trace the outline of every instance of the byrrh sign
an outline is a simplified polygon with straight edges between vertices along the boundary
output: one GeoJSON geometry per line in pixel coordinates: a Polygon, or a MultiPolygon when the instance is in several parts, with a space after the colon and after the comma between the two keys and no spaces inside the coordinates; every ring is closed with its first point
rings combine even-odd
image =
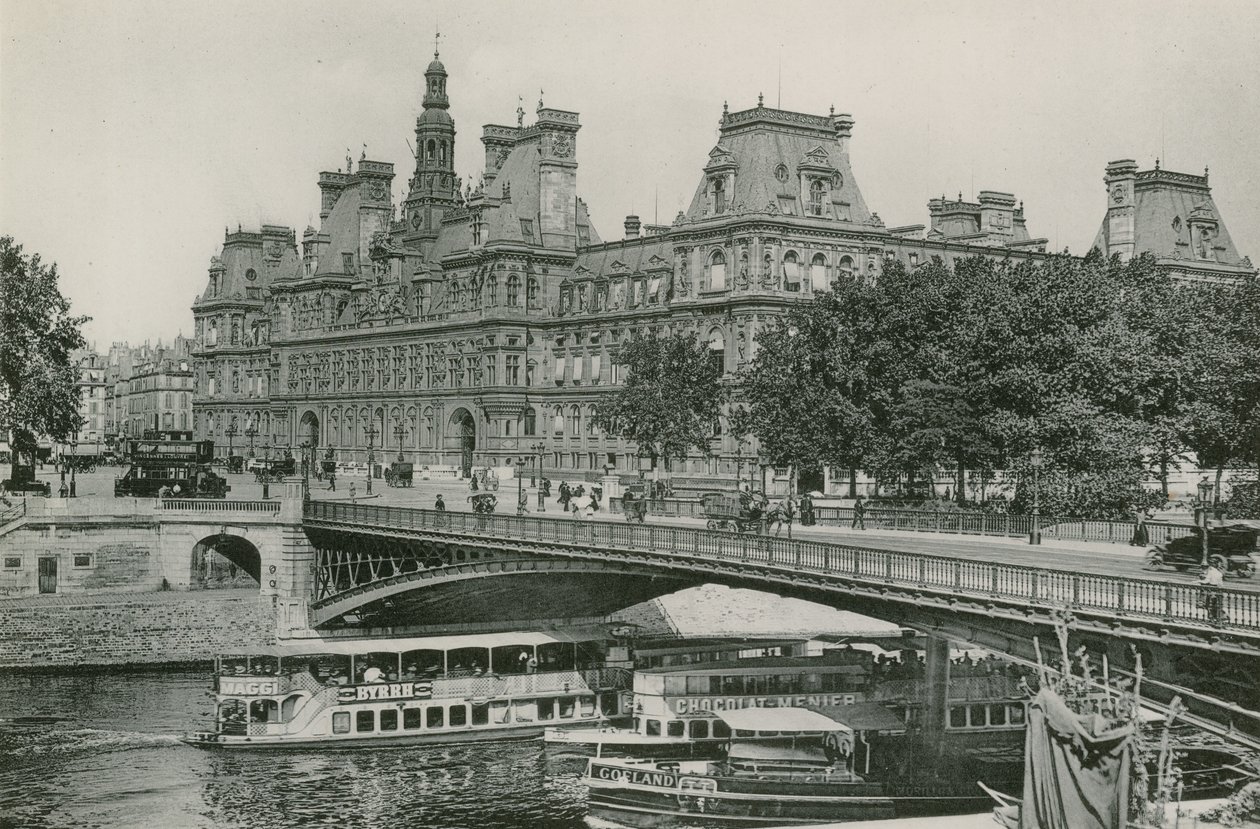
{"type": "Polygon", "coordinates": [[[753,696],[716,697],[710,696],[697,696],[668,698],[667,703],[674,712],[679,715],[691,713],[734,710],[746,708],[763,707],[841,706],[855,704],[858,700],[855,694],[816,694],[812,695],[753,696]]]}
{"type": "Polygon", "coordinates": [[[428,682],[402,682],[398,683],[378,683],[344,687],[338,690],[338,699],[339,703],[374,701],[416,699],[427,699],[431,697],[432,685],[428,682]]]}

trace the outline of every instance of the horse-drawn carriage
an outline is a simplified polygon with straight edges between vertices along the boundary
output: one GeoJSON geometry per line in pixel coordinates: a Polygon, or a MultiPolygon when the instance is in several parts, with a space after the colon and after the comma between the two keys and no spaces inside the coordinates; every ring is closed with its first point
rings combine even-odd
{"type": "Polygon", "coordinates": [[[411,487],[413,482],[414,469],[412,463],[399,461],[394,461],[384,472],[384,477],[388,486],[393,487],[411,487]]]}
{"type": "Polygon", "coordinates": [[[467,500],[471,503],[473,512],[477,514],[490,514],[494,512],[497,504],[497,495],[487,492],[481,492],[476,494],[468,496],[467,500]]]}
{"type": "Polygon", "coordinates": [[[279,482],[286,477],[296,474],[296,462],[293,457],[286,458],[271,458],[259,460],[254,459],[254,471],[257,484],[279,482]]]}
{"type": "Polygon", "coordinates": [[[761,532],[766,504],[762,496],[745,493],[709,492],[701,495],[702,509],[708,529],[721,529],[739,532],[761,532]]]}

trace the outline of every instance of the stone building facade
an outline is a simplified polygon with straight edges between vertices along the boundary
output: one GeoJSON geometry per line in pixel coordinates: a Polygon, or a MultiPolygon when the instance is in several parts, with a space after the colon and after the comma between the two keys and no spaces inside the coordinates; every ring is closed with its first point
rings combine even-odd
{"type": "MultiPolygon", "coordinates": [[[[548,474],[574,478],[610,467],[624,473],[640,469],[635,447],[592,428],[596,403],[624,379],[617,358],[619,345],[636,332],[697,331],[730,376],[756,355],[756,334],[793,304],[841,279],[877,278],[888,259],[910,266],[980,254],[1022,261],[1044,257],[1046,239],[1029,238],[1022,206],[1011,194],[982,190],[977,201],[932,199],[929,224],[890,228],[867,206],[848,156],[855,119],[843,114],[811,115],[758,106],[721,115],[718,140],[703,165],[690,207],[665,226],[646,225],[629,215],[620,241],[601,241],[577,192],[579,114],[539,104],[532,125],[519,108],[515,125],[485,125],[481,134],[485,170],[474,188],[454,175],[456,137],[445,68],[436,57],[425,73],[423,108],[415,127],[415,165],[400,204],[392,204],[394,164],[364,158],[318,176],[320,225],[301,234],[279,225],[226,234],[221,254],[212,259],[206,290],[195,300],[195,435],[225,444],[225,428],[254,428],[275,446],[303,446],[346,461],[399,455],[418,464],[456,468],[507,466],[540,457],[548,474]]],[[[712,457],[693,458],[674,474],[730,478],[752,466],[756,448],[723,432],[715,436],[712,457]]]]}

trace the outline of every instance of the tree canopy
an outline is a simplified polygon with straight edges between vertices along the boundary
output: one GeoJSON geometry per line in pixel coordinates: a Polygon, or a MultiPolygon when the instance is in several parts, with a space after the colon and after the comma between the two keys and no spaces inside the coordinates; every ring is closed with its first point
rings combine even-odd
{"type": "Polygon", "coordinates": [[[622,345],[617,361],[626,368],[625,384],[598,404],[594,422],[596,427],[636,443],[642,451],[666,461],[686,457],[693,448],[707,455],[727,397],[721,380],[722,372],[709,348],[693,334],[673,334],[664,336],[636,336],[622,345]]]}
{"type": "Polygon", "coordinates": [[[11,237],[0,237],[0,429],[11,433],[18,444],[30,443],[33,435],[46,435],[54,440],[65,441],[80,425],[78,410],[79,397],[77,368],[72,361],[73,352],[86,345],[80,328],[89,318],[70,315],[70,303],[60,292],[56,265],[45,265],[38,254],[27,256],[11,237]]]}
{"type": "Polygon", "coordinates": [[[1147,255],[1125,263],[1093,254],[1084,258],[1057,255],[1036,264],[970,257],[950,267],[937,260],[910,271],[891,261],[878,281],[848,281],[799,305],[758,336],[756,357],[742,374],[740,389],[748,410],[742,426],[756,435],[775,464],[816,462],[868,470],[887,483],[931,476],[939,469],[1005,470],[1017,477],[1017,502],[1027,500],[1031,450],[1041,448],[1047,461],[1039,492],[1046,511],[1080,515],[1120,514],[1148,503],[1142,484],[1151,466],[1164,471],[1191,449],[1207,464],[1255,460],[1260,409],[1260,289],[1253,280],[1232,286],[1177,283],[1147,255]]]}

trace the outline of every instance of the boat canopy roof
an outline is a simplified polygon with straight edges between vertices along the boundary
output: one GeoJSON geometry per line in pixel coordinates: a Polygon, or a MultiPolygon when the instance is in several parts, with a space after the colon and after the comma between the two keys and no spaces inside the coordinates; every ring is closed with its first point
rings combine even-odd
{"type": "Polygon", "coordinates": [[[541,632],[521,631],[517,632],[482,634],[464,634],[447,636],[367,639],[304,639],[269,645],[261,645],[221,653],[220,656],[273,656],[288,657],[321,654],[364,654],[376,652],[402,652],[418,650],[435,650],[446,651],[467,648],[494,648],[504,646],[522,646],[529,647],[548,644],[599,640],[604,638],[594,631],[569,635],[562,631],[541,632]]]}
{"type": "Polygon", "coordinates": [[[820,745],[791,745],[775,743],[753,742],[736,742],[731,744],[726,756],[729,761],[738,763],[742,762],[781,763],[785,764],[794,763],[814,765],[827,764],[826,756],[820,745]]]}
{"type": "Polygon", "coordinates": [[[837,731],[848,732],[852,730],[849,726],[839,722],[824,714],[803,708],[789,707],[757,707],[715,712],[732,729],[756,731],[831,732],[837,731]]]}
{"type": "Polygon", "coordinates": [[[847,726],[854,731],[877,731],[898,734],[906,733],[906,724],[900,717],[877,702],[863,702],[846,705],[832,706],[812,706],[811,709],[847,726]]]}

